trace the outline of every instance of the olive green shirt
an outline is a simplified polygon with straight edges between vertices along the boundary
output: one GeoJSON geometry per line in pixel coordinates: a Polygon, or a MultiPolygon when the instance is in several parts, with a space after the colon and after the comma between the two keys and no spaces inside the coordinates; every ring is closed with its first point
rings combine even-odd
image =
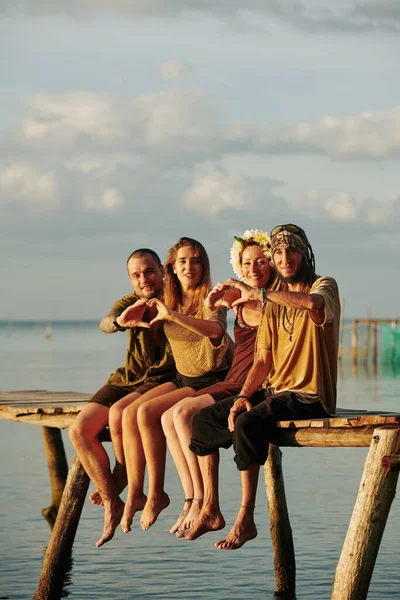
{"type": "MultiPolygon", "coordinates": [[[[107,384],[124,386],[147,382],[154,382],[163,383],[172,380],[177,372],[169,343],[164,333],[163,323],[155,334],[153,330],[139,327],[127,329],[128,341],[125,365],[117,369],[108,379],[107,384]]],[[[134,304],[139,298],[132,292],[115,303],[107,316],[117,317],[128,307],[134,304]]]]}

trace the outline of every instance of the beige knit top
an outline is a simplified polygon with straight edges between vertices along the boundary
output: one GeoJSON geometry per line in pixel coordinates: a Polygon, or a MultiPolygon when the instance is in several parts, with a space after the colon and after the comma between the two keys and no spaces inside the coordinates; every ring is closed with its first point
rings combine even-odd
{"type": "MultiPolygon", "coordinates": [[[[189,377],[199,377],[211,372],[227,369],[230,367],[232,352],[232,341],[226,331],[226,322],[227,308],[222,308],[211,310],[204,305],[194,317],[201,319],[215,321],[221,325],[223,333],[221,343],[217,346],[213,345],[212,340],[206,336],[198,334],[175,322],[164,322],[164,331],[170,344],[175,361],[177,370],[180,374],[189,377]]],[[[179,307],[179,312],[185,313],[184,307],[179,307]]]]}

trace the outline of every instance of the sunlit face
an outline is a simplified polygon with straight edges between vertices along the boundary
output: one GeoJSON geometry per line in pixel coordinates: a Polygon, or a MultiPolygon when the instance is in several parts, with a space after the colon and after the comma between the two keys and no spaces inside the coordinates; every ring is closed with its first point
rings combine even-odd
{"type": "Polygon", "coordinates": [[[201,282],[203,271],[198,252],[193,246],[186,246],[178,249],[176,259],[173,265],[173,271],[184,289],[191,289],[196,287],[201,282]]]}
{"type": "Polygon", "coordinates": [[[287,245],[282,245],[277,248],[273,255],[274,263],[278,272],[287,283],[293,283],[298,281],[299,277],[303,270],[304,258],[302,253],[294,247],[287,245]]]}
{"type": "Polygon", "coordinates": [[[241,258],[241,267],[242,273],[245,283],[254,288],[261,288],[265,286],[271,277],[272,269],[267,258],[259,245],[253,245],[245,248],[243,251],[241,258]]]}
{"type": "Polygon", "coordinates": [[[128,275],[135,293],[138,297],[148,299],[157,297],[161,293],[163,282],[163,277],[162,270],[151,255],[147,254],[141,257],[132,257],[128,263],[128,275]]]}

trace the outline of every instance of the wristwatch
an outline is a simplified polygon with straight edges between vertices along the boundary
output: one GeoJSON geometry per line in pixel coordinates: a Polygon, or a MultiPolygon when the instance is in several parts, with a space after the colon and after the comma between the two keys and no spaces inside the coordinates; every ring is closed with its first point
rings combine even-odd
{"type": "Polygon", "coordinates": [[[122,332],[126,331],[126,327],[121,326],[117,321],[117,320],[120,315],[116,315],[115,319],[113,320],[113,324],[116,328],[118,331],[122,331],[122,332]]]}

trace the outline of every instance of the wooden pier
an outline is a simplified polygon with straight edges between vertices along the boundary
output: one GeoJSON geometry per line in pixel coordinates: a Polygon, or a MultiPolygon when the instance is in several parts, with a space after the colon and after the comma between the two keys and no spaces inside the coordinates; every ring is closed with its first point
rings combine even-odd
{"type": "Polygon", "coordinates": [[[359,360],[366,364],[371,356],[372,366],[376,368],[378,360],[378,328],[379,324],[389,324],[395,329],[400,323],[400,319],[394,318],[383,318],[381,319],[371,318],[367,315],[365,318],[353,319],[351,323],[351,348],[344,348],[342,343],[343,335],[343,319],[341,325],[340,337],[339,358],[342,358],[347,351],[351,353],[353,365],[357,364],[359,360]],[[365,325],[364,338],[360,348],[359,325],[365,325]]]}
{"type": "MultiPolygon", "coordinates": [[[[295,559],[292,533],[285,495],[280,447],[370,447],[350,523],[336,571],[331,598],[335,600],[363,600],[367,597],[368,589],[380,544],[396,489],[400,467],[400,414],[338,409],[335,417],[320,419],[278,422],[271,438],[273,443],[264,471],[270,518],[271,535],[275,559],[276,597],[295,600],[295,559]]],[[[64,578],[89,483],[88,477],[76,455],[66,478],[67,467],[60,429],[68,427],[89,398],[91,394],[37,391],[0,392],[0,419],[42,426],[52,489],[52,503],[44,512],[46,519],[51,513],[50,523],[58,512],[44,559],[42,570],[34,600],[55,600],[61,597],[64,578]]]]}

